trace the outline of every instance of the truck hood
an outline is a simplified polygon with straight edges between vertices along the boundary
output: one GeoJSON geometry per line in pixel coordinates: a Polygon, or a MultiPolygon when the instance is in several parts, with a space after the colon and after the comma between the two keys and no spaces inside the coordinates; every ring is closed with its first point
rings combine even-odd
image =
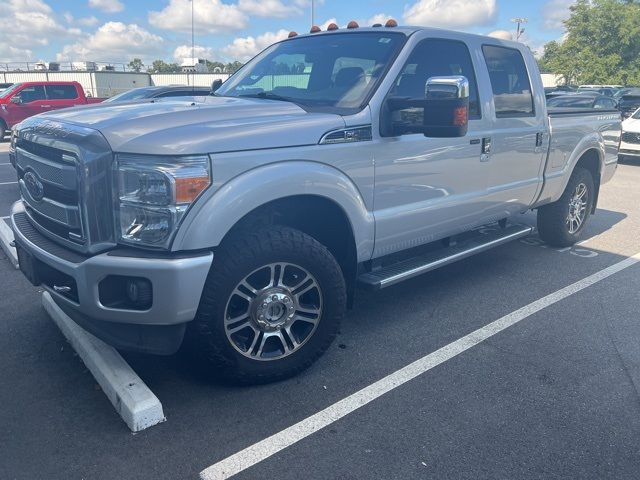
{"type": "Polygon", "coordinates": [[[100,104],[62,110],[38,115],[42,120],[69,123],[98,130],[107,140],[115,152],[155,154],[194,154],[298,146],[316,144],[327,131],[344,128],[345,124],[341,116],[328,113],[310,113],[293,103],[281,101],[222,97],[190,97],[186,99],[171,99],[120,104],[100,104]],[[295,136],[291,133],[295,128],[295,136]]]}

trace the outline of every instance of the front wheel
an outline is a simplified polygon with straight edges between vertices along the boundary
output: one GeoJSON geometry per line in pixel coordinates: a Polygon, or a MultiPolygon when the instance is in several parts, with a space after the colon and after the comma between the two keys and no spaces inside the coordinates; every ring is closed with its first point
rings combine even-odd
{"type": "Polygon", "coordinates": [[[311,365],[328,347],[336,335],[346,304],[346,288],[340,267],[332,255],[323,245],[304,233],[287,227],[266,227],[254,232],[239,232],[226,241],[216,253],[211,271],[207,279],[198,313],[191,325],[188,337],[198,358],[212,374],[241,384],[264,383],[279,380],[294,375],[311,365]]]}
{"type": "Polygon", "coordinates": [[[537,215],[537,224],[540,237],[547,243],[553,246],[562,247],[571,246],[578,241],[592,210],[595,197],[595,189],[593,177],[589,171],[577,166],[572,174],[565,190],[560,198],[556,202],[539,208],[537,215]]]}

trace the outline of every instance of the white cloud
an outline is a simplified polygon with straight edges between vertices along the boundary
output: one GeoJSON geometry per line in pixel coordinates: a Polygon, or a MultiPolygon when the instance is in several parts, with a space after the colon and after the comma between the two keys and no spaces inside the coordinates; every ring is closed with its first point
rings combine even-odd
{"type": "Polygon", "coordinates": [[[13,61],[17,62],[31,60],[33,56],[33,49],[49,45],[49,37],[57,39],[76,36],[82,33],[76,28],[64,28],[62,19],[57,17],[49,5],[41,0],[10,0],[0,4],[0,16],[2,23],[0,30],[0,61],[9,62],[13,61]]]}
{"type": "Polygon", "coordinates": [[[248,14],[261,17],[284,18],[302,14],[302,10],[300,6],[294,4],[290,5],[286,5],[280,0],[239,0],[238,5],[239,9],[248,14]]]}
{"type": "Polygon", "coordinates": [[[393,16],[380,13],[373,16],[366,21],[361,24],[361,26],[371,26],[375,24],[380,24],[384,25],[388,20],[394,18],[393,16]]]}
{"type": "Polygon", "coordinates": [[[89,0],[89,7],[97,9],[103,11],[107,13],[115,13],[120,12],[124,9],[124,5],[118,0],[89,0]]]}
{"type": "Polygon", "coordinates": [[[474,26],[486,25],[491,23],[495,19],[497,12],[496,0],[419,0],[411,6],[405,9],[403,17],[406,24],[448,28],[460,28],[474,26]]]}
{"type": "Polygon", "coordinates": [[[570,14],[570,6],[575,3],[575,0],[548,0],[543,7],[544,28],[555,30],[564,30],[564,26],[563,22],[569,18],[570,14]]]}
{"type": "MultiPolygon", "coordinates": [[[[234,31],[245,28],[248,23],[248,16],[235,4],[225,4],[218,0],[201,0],[195,4],[194,26],[199,33],[210,33],[234,31]]],[[[185,32],[191,32],[191,11],[192,5],[189,0],[170,0],[170,4],[162,10],[149,12],[149,23],[155,27],[174,31],[185,32]]]]}
{"type": "Polygon", "coordinates": [[[68,60],[99,61],[125,61],[136,57],[152,61],[152,55],[162,55],[164,51],[164,42],[163,38],[150,32],[135,24],[126,24],[119,22],[108,22],[103,25],[94,33],[73,44],[65,46],[61,52],[57,54],[57,60],[62,61],[68,60]]]}
{"type": "Polygon", "coordinates": [[[94,16],[89,16],[91,17],[86,17],[78,19],[77,21],[80,25],[92,27],[90,26],[96,26],[99,22],[98,18],[94,16]]]}
{"type": "Polygon", "coordinates": [[[487,36],[503,40],[513,40],[513,34],[510,32],[506,30],[497,30],[487,34],[487,36]]]}
{"type": "Polygon", "coordinates": [[[192,56],[192,45],[179,45],[175,50],[173,55],[174,59],[179,60],[186,58],[192,58],[192,57],[211,60],[214,56],[214,52],[212,48],[199,45],[194,45],[193,52],[192,56]]]}
{"type": "Polygon", "coordinates": [[[256,37],[251,36],[234,39],[233,43],[226,46],[221,49],[222,53],[234,60],[238,60],[244,62],[248,60],[267,47],[276,42],[287,38],[289,31],[282,29],[276,32],[267,32],[256,37]]]}

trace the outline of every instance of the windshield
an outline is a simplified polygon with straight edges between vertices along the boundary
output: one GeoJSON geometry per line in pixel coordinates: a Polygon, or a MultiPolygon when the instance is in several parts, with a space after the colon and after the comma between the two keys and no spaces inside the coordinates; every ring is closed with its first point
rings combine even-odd
{"type": "Polygon", "coordinates": [[[138,88],[121,93],[107,99],[103,102],[127,101],[147,98],[152,93],[157,89],[154,88],[138,88]]]}
{"type": "Polygon", "coordinates": [[[354,113],[360,110],[373,92],[388,67],[405,41],[404,34],[389,32],[359,32],[355,33],[336,33],[304,37],[275,44],[261,53],[241,69],[216,91],[217,95],[231,97],[252,97],[291,101],[308,110],[319,110],[342,114],[354,113]]]}
{"type": "Polygon", "coordinates": [[[16,83],[4,90],[0,90],[0,96],[4,97],[7,96],[13,92],[23,84],[20,83],[16,83]]]}
{"type": "Polygon", "coordinates": [[[640,119],[640,109],[638,109],[632,116],[633,119],[640,119]]]}

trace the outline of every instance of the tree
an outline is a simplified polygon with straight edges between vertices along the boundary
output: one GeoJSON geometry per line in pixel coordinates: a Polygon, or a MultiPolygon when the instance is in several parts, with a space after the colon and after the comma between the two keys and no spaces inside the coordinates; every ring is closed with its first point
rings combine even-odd
{"type": "Polygon", "coordinates": [[[136,72],[140,72],[144,66],[142,60],[138,58],[134,58],[133,60],[129,62],[128,67],[132,70],[136,72]]]}
{"type": "Polygon", "coordinates": [[[555,73],[561,75],[566,83],[573,84],[640,84],[640,0],[578,0],[570,7],[571,13],[570,18],[565,23],[567,33],[563,41],[555,41],[546,43],[540,65],[541,71],[555,73]]]}
{"type": "Polygon", "coordinates": [[[207,68],[210,73],[223,73],[225,70],[225,66],[222,62],[205,60],[207,68]]]}
{"type": "Polygon", "coordinates": [[[233,74],[234,73],[244,65],[242,63],[238,61],[234,61],[234,62],[227,63],[225,67],[225,73],[233,74]]]}
{"type": "Polygon", "coordinates": [[[152,65],[148,71],[150,73],[177,73],[181,72],[181,67],[176,63],[167,63],[161,59],[153,61],[152,65]]]}

